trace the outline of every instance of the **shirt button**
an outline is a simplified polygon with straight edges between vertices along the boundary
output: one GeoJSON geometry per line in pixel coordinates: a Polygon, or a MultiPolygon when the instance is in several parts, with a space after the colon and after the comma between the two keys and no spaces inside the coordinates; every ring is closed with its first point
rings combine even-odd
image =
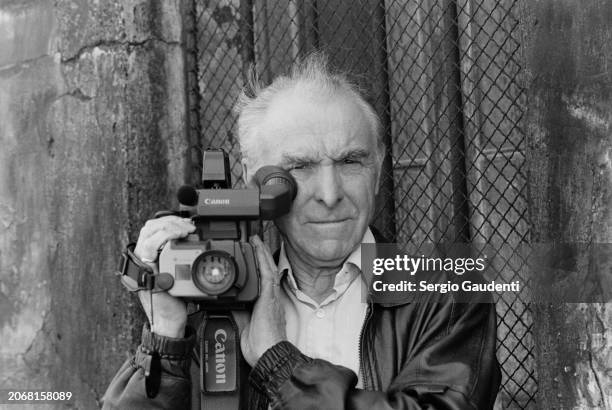
{"type": "Polygon", "coordinates": [[[319,318],[321,318],[325,317],[325,311],[322,309],[318,309],[316,312],[316,316],[319,318]]]}

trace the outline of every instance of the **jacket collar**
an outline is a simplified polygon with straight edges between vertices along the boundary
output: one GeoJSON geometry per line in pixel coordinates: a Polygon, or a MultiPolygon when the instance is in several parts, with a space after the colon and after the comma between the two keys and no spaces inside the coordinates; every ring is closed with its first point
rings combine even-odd
{"type": "MultiPolygon", "coordinates": [[[[280,272],[285,273],[285,271],[289,272],[289,282],[294,281],[293,276],[291,273],[291,268],[284,249],[284,243],[281,242],[281,248],[276,251],[273,255],[274,260],[277,265],[280,272]]],[[[372,275],[365,272],[361,269],[361,248],[360,246],[350,254],[345,263],[352,263],[360,269],[364,281],[369,288],[372,280],[372,275]]],[[[362,243],[390,243],[380,232],[376,227],[370,226],[364,235],[362,243]]],[[[390,302],[386,303],[380,302],[372,302],[372,303],[386,307],[400,306],[410,302],[390,302]]],[[[368,298],[370,297],[368,293],[368,298]]]]}

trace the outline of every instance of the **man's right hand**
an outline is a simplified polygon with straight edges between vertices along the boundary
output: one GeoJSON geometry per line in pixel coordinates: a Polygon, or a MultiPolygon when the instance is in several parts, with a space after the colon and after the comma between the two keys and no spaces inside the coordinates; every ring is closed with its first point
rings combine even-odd
{"type": "MultiPolygon", "coordinates": [[[[152,298],[149,291],[138,291],[139,298],[151,325],[151,331],[159,335],[176,338],[184,337],[187,318],[187,311],[185,302],[164,292],[153,293],[152,298]],[[150,316],[153,311],[153,317],[150,316]]],[[[158,250],[170,240],[184,237],[195,231],[195,226],[190,219],[173,216],[165,216],[160,218],[148,220],[140,232],[134,254],[158,272],[158,250]]]]}

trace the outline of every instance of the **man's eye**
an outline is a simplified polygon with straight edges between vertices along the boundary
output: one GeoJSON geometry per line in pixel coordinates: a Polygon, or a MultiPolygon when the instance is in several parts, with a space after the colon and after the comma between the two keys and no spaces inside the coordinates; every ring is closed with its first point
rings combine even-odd
{"type": "Polygon", "coordinates": [[[354,164],[358,164],[360,163],[357,159],[349,158],[345,158],[343,161],[343,163],[349,165],[354,164]]]}
{"type": "Polygon", "coordinates": [[[289,171],[307,169],[312,167],[312,163],[308,162],[299,162],[301,163],[294,164],[289,167],[289,171]]]}
{"type": "Polygon", "coordinates": [[[310,167],[310,164],[306,163],[298,163],[300,164],[295,164],[289,167],[289,171],[294,170],[302,170],[306,169],[310,167]]]}

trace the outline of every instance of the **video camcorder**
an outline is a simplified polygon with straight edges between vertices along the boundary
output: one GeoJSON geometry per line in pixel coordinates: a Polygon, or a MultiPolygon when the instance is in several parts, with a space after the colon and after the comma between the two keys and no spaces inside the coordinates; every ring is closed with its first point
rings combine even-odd
{"type": "Polygon", "coordinates": [[[248,241],[251,231],[251,224],[258,220],[271,220],[288,213],[297,192],[296,182],[288,172],[276,166],[264,166],[256,172],[253,179],[256,187],[244,189],[231,189],[231,178],[228,155],[221,149],[211,149],[204,152],[201,190],[186,185],[180,188],[177,195],[180,205],[179,215],[193,220],[197,230],[186,238],[170,241],[163,247],[159,259],[159,276],[162,282],[167,282],[166,289],[170,295],[208,304],[231,307],[248,305],[256,300],[259,293],[259,273],[253,248],[248,241]]]}

